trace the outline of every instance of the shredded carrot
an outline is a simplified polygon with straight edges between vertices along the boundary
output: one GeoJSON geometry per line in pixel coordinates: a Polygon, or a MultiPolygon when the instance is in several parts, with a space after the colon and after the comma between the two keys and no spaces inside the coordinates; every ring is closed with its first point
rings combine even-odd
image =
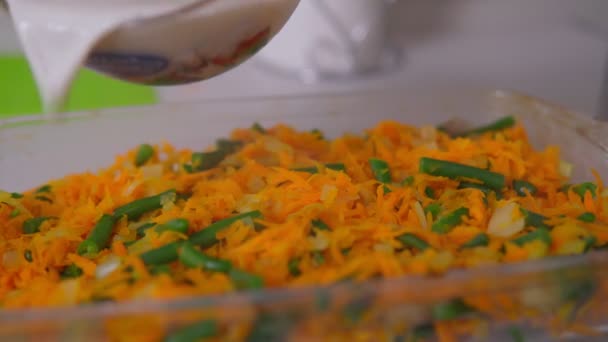
{"type": "MultiPolygon", "coordinates": [[[[230,293],[238,288],[228,274],[185,264],[177,258],[158,268],[145,264],[141,254],[174,242],[180,243],[216,222],[238,215],[259,210],[261,217],[239,220],[216,232],[213,245],[195,246],[198,251],[261,278],[266,288],[295,287],[416,275],[434,277],[456,269],[492,264],[518,262],[555,255],[578,254],[608,244],[607,200],[600,175],[593,170],[597,191],[580,194],[562,187],[569,181],[559,173],[560,151],[552,145],[542,150],[533,149],[522,125],[469,137],[453,137],[432,127],[413,127],[389,120],[369,129],[364,136],[348,135],[329,141],[314,132],[300,132],[283,124],[261,131],[253,129],[235,129],[229,142],[237,145],[213,165],[203,169],[193,150],[175,148],[166,142],[154,147],[154,154],[140,166],[134,164],[137,148],[117,157],[114,164],[97,172],[70,175],[16,196],[0,191],[0,303],[4,309],[67,306],[105,300],[120,302],[141,299],[162,299],[230,293]],[[102,242],[97,252],[78,251],[79,245],[90,236],[100,217],[137,200],[154,196],[173,188],[177,192],[160,200],[158,205],[137,215],[116,217],[109,241],[102,242]],[[420,172],[420,159],[431,158],[467,165],[501,174],[506,181],[503,189],[477,189],[484,182],[466,177],[455,179],[420,172]],[[546,236],[534,237],[542,229],[523,220],[523,209],[542,216],[549,229],[546,236]],[[369,164],[372,157],[388,164],[389,180],[379,178],[369,164]],[[513,189],[514,179],[532,183],[536,191],[513,189]],[[189,226],[176,232],[166,227],[182,218],[189,226]],[[446,227],[446,217],[460,208],[467,211],[446,227]],[[515,203],[515,213],[499,213],[509,203],[515,203]],[[596,214],[593,221],[578,219],[584,213],[596,214]]],[[[453,341],[455,332],[448,322],[436,324],[439,340],[453,341]]],[[[479,298],[468,303],[481,311],[491,311],[492,299],[479,298]]],[[[501,307],[509,307],[508,317],[520,306],[501,296],[501,307]]],[[[158,334],[167,329],[164,325],[152,330],[158,334]]],[[[152,332],[142,340],[155,340],[152,332]]],[[[219,146],[204,151],[221,151],[219,146]]]]}

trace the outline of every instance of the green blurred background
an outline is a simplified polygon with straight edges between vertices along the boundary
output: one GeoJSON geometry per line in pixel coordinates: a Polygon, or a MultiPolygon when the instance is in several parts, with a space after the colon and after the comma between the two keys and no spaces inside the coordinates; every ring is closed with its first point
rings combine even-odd
{"type": "MultiPolygon", "coordinates": [[[[79,73],[70,92],[66,111],[75,111],[99,109],[120,106],[143,105],[156,103],[157,97],[155,90],[150,87],[135,85],[111,79],[83,68],[79,73]]],[[[41,102],[34,79],[28,64],[23,56],[15,55],[0,56],[0,119],[21,115],[34,114],[40,114],[42,110],[41,102]]]]}

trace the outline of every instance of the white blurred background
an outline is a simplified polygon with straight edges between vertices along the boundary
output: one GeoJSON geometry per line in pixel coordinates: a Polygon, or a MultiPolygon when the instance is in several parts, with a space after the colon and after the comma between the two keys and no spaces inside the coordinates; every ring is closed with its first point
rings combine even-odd
{"type": "MultiPolygon", "coordinates": [[[[167,102],[194,101],[202,99],[247,96],[269,96],[281,94],[299,94],[383,87],[460,86],[465,87],[474,86],[515,89],[552,100],[580,111],[591,113],[597,113],[607,54],[608,28],[599,25],[608,17],[608,0],[449,0],[397,0],[390,12],[391,37],[404,52],[402,63],[390,72],[342,81],[304,82],[299,77],[277,73],[268,69],[268,60],[258,56],[241,67],[208,82],[159,90],[161,100],[167,102]]],[[[18,51],[18,46],[7,17],[0,14],[0,53],[18,51]]],[[[294,47],[285,41],[298,45],[298,39],[285,37],[272,42],[268,49],[274,54],[289,53],[294,47]]],[[[308,20],[299,18],[300,22],[308,20]]]]}

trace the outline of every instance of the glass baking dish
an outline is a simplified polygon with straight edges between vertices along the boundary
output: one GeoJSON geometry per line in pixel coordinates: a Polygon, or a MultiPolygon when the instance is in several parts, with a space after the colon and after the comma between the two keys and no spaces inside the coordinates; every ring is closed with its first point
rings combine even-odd
{"type": "MultiPolygon", "coordinates": [[[[608,267],[608,255],[601,251],[574,257],[556,257],[532,262],[454,271],[437,278],[407,277],[358,283],[342,283],[327,287],[290,288],[166,301],[143,301],[120,304],[104,303],[68,308],[0,311],[0,341],[50,340],[73,341],[161,341],[169,332],[202,320],[214,319],[221,328],[218,340],[277,341],[347,340],[352,339],[366,341],[451,340],[524,341],[537,341],[561,338],[576,340],[604,340],[608,335],[608,279],[604,270],[608,267]],[[468,315],[452,317],[448,309],[463,304],[474,309],[468,315]]],[[[385,91],[351,94],[220,101],[115,109],[102,112],[70,113],[51,118],[34,117],[0,121],[0,190],[22,191],[69,173],[96,169],[112,162],[114,156],[142,143],[166,140],[180,147],[204,148],[237,127],[248,127],[255,121],[267,126],[281,122],[303,129],[321,128],[328,136],[361,131],[384,119],[394,119],[416,125],[437,124],[456,117],[478,124],[507,115],[515,115],[524,123],[535,146],[558,145],[563,159],[575,165],[573,181],[592,180],[591,167],[602,175],[608,175],[608,126],[541,100],[512,92],[478,89],[394,89],[385,91]]]]}

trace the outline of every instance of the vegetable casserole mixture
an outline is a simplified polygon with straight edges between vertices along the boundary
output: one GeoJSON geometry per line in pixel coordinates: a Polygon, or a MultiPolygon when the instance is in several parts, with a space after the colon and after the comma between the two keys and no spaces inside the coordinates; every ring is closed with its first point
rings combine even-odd
{"type": "Polygon", "coordinates": [[[413,274],[435,276],[452,269],[521,261],[556,255],[581,254],[608,243],[608,201],[598,174],[592,183],[568,184],[572,166],[561,160],[558,148],[533,149],[522,126],[509,116],[487,126],[454,136],[436,127],[412,127],[396,122],[382,122],[361,135],[346,135],[330,141],[319,130],[304,132],[282,125],[266,129],[257,124],[249,129],[239,129],[204,152],[176,149],[168,144],[155,146],[144,144],[118,157],[113,165],[96,173],[73,174],[22,194],[0,192],[0,304],[4,309],[65,306],[102,301],[124,301],[151,298],[161,299],[267,288],[306,286],[413,274]]]}

